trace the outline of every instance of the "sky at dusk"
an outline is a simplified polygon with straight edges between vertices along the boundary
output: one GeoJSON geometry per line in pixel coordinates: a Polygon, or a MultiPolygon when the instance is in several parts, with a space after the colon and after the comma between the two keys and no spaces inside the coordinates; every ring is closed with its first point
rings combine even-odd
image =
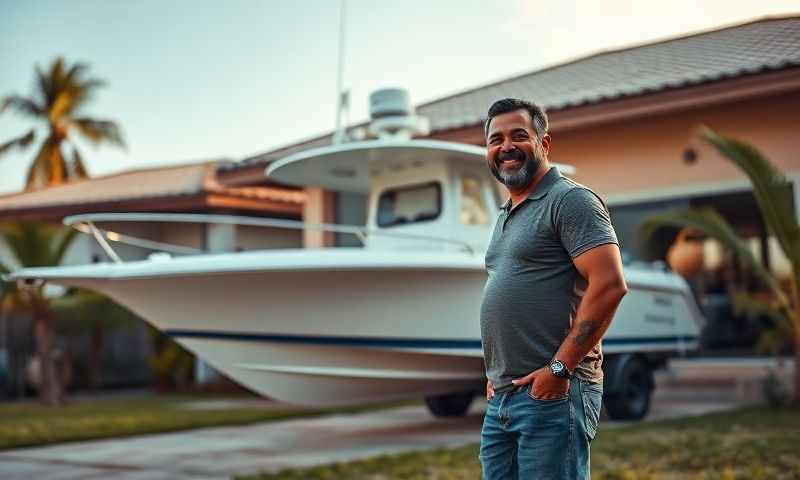
{"type": "MultiPolygon", "coordinates": [[[[0,0],[0,94],[32,94],[35,65],[45,67],[60,54],[69,62],[81,61],[90,64],[90,75],[108,81],[85,112],[91,117],[118,121],[129,148],[125,151],[106,146],[97,148],[78,140],[89,174],[95,176],[124,170],[221,158],[236,160],[333,130],[335,122],[340,0],[323,0],[290,2],[265,0],[88,1],[0,0]]],[[[414,103],[422,103],[498,80],[604,50],[653,41],[767,16],[800,13],[797,0],[687,1],[621,1],[515,0],[495,1],[405,0],[401,1],[347,0],[345,12],[344,86],[351,91],[351,124],[366,119],[368,93],[383,86],[408,88],[414,103]]],[[[36,148],[0,156],[0,192],[20,191],[36,148]]],[[[33,125],[28,119],[8,112],[0,115],[0,144],[23,133],[33,125]]]]}

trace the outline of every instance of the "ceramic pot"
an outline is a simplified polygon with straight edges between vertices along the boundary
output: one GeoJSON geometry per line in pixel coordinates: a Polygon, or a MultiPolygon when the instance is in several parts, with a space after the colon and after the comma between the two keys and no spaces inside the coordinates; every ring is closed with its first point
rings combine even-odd
{"type": "Polygon", "coordinates": [[[704,261],[704,252],[703,241],[689,237],[690,230],[684,229],[679,232],[675,242],[668,248],[666,259],[671,269],[685,278],[691,277],[702,269],[704,261]]]}

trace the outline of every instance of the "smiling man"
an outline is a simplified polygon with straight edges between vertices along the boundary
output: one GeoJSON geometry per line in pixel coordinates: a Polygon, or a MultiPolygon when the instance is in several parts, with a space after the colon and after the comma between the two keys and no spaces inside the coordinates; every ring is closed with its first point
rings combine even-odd
{"type": "Polygon", "coordinates": [[[565,177],[547,161],[551,143],[546,113],[535,104],[517,99],[506,99],[495,102],[489,109],[486,127],[488,168],[508,190],[510,197],[499,216],[486,256],[488,277],[483,296],[480,319],[487,378],[487,409],[481,433],[480,457],[484,479],[556,479],[573,480],[589,478],[589,448],[596,431],[602,398],[602,351],[600,341],[626,291],[618,243],[607,209],[601,199],[587,187],[565,177]]]}

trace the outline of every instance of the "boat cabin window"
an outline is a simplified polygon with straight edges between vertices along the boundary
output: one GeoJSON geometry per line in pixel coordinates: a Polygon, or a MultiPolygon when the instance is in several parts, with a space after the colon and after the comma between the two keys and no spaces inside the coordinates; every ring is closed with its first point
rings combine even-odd
{"type": "Polygon", "coordinates": [[[461,224],[472,225],[487,225],[489,222],[489,213],[483,198],[480,180],[473,177],[463,176],[461,180],[460,218],[461,224]]]}
{"type": "Polygon", "coordinates": [[[377,223],[379,227],[387,227],[424,221],[428,221],[438,218],[441,212],[441,185],[435,182],[385,190],[379,197],[377,213],[377,223]]]}

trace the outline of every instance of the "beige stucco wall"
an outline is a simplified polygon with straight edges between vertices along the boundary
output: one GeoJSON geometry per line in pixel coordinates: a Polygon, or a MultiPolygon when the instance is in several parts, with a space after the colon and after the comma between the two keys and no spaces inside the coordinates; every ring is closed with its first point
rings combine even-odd
{"type": "Polygon", "coordinates": [[[154,232],[157,232],[156,236],[147,237],[163,242],[185,246],[199,249],[203,249],[205,245],[204,239],[205,231],[204,224],[200,223],[157,223],[154,232]]]}
{"type": "Polygon", "coordinates": [[[250,250],[280,248],[301,248],[303,245],[303,231],[299,230],[239,225],[236,228],[236,247],[246,250],[250,250]]]}
{"type": "MultiPolygon", "coordinates": [[[[202,233],[202,227],[190,224],[184,224],[170,225],[162,223],[142,222],[103,222],[98,226],[108,231],[143,239],[185,245],[200,248],[203,240],[199,237],[202,233]]],[[[110,241],[110,245],[123,261],[132,261],[145,259],[152,251],[145,248],[120,242],[110,241]]],[[[101,246],[89,235],[80,235],[89,241],[89,249],[85,258],[79,260],[73,263],[90,263],[92,254],[97,254],[102,261],[111,261],[107,256],[101,246]]]]}
{"type": "Polygon", "coordinates": [[[733,104],[700,108],[694,110],[643,118],[560,133],[554,131],[550,158],[554,161],[571,164],[577,167],[576,180],[591,187],[602,195],[620,199],[629,194],[699,185],[723,184],[746,179],[735,167],[705,144],[694,137],[693,128],[702,123],[723,134],[748,141],[757,146],[772,161],[786,172],[800,172],[800,139],[797,114],[800,110],[800,92],[787,95],[744,101],[733,104]],[[683,152],[688,147],[694,148],[698,154],[695,164],[686,164],[683,160],[683,152]]]}

